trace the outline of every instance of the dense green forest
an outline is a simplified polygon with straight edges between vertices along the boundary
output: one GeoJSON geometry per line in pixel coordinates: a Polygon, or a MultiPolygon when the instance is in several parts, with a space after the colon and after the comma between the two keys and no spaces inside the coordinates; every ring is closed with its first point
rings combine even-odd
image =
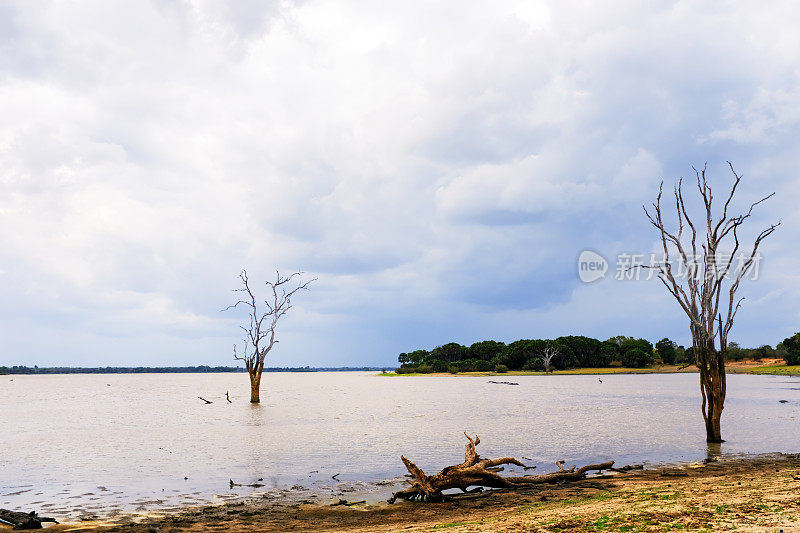
{"type": "MultiPolygon", "coordinates": [[[[514,370],[539,371],[547,370],[549,356],[549,369],[592,368],[615,366],[634,368],[648,367],[654,364],[683,365],[693,364],[694,358],[691,347],[685,348],[665,337],[654,345],[648,340],[622,336],[614,337],[604,341],[584,336],[565,336],[554,339],[517,340],[508,344],[496,341],[482,341],[466,346],[453,342],[429,350],[418,350],[408,353],[401,353],[398,358],[401,365],[397,373],[433,372],[501,371],[514,370]]],[[[789,364],[800,364],[800,332],[778,344],[776,348],[766,345],[756,348],[743,348],[734,342],[730,343],[727,354],[728,360],[782,358],[789,364]]]]}

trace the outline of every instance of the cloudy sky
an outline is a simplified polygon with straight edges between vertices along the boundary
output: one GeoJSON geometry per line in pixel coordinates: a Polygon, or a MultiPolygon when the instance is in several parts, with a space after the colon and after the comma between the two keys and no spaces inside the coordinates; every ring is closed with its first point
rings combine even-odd
{"type": "Polygon", "coordinates": [[[654,199],[661,178],[670,184],[707,161],[715,188],[730,185],[729,159],[744,176],[739,205],[775,190],[778,195],[753,216],[752,231],[780,218],[784,224],[764,247],[760,278],[744,286],[745,303],[731,337],[744,345],[773,344],[800,329],[800,275],[797,264],[800,191],[800,8],[796,2],[506,2],[220,1],[20,2],[0,3],[0,364],[97,365],[231,364],[241,313],[219,311],[234,300],[238,272],[245,267],[255,281],[300,268],[318,279],[282,323],[269,365],[390,365],[400,352],[442,344],[582,334],[603,338],[621,334],[688,342],[687,321],[658,282],[612,280],[618,252],[650,252],[658,243],[640,208],[654,199]],[[575,265],[579,253],[588,247],[612,262],[606,279],[582,285],[575,265]]]}

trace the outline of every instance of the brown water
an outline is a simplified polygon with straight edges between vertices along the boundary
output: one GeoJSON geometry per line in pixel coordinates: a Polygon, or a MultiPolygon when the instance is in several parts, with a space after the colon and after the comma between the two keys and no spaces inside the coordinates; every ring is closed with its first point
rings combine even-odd
{"type": "MultiPolygon", "coordinates": [[[[398,456],[403,453],[428,472],[463,460],[464,431],[480,435],[482,456],[520,456],[547,472],[559,458],[571,464],[613,459],[620,464],[695,461],[708,456],[699,407],[698,377],[694,374],[655,375],[460,377],[388,377],[355,373],[272,373],[263,375],[261,406],[249,404],[247,374],[187,374],[0,376],[0,507],[26,510],[33,509],[60,518],[75,518],[88,513],[105,516],[123,511],[148,511],[216,501],[255,492],[270,497],[294,492],[325,499],[353,489],[383,496],[390,489],[376,482],[396,480],[405,472],[398,456]],[[262,483],[265,487],[229,487],[229,479],[239,483],[262,483]],[[518,386],[489,383],[490,379],[517,382],[518,386]],[[225,391],[231,391],[232,405],[225,400],[225,391]],[[206,406],[197,396],[214,401],[206,406]]],[[[721,453],[800,452],[800,379],[772,376],[731,375],[723,420],[724,442],[721,453]]]]}

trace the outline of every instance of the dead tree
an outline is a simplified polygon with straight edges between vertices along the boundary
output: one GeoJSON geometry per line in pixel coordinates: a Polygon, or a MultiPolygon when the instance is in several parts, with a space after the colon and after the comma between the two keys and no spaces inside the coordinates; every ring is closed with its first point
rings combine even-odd
{"type": "Polygon", "coordinates": [[[260,383],[266,356],[278,341],[276,337],[276,327],[279,319],[287,313],[292,306],[291,299],[298,291],[307,289],[309,284],[316,280],[301,281],[302,272],[295,272],[285,278],[277,271],[275,282],[265,282],[271,293],[261,307],[249,283],[248,275],[244,269],[239,276],[244,287],[233,291],[244,293],[244,297],[224,310],[240,306],[248,307],[249,326],[240,326],[245,333],[244,346],[241,355],[234,344],[234,359],[243,361],[250,377],[251,389],[251,403],[260,403],[260,383]]]}
{"type": "Polygon", "coordinates": [[[548,344],[544,349],[541,355],[541,358],[547,373],[551,373],[552,371],[551,367],[553,359],[560,353],[557,347],[550,344],[548,344]]]}
{"type": "Polygon", "coordinates": [[[661,200],[663,185],[662,181],[652,212],[644,208],[648,220],[658,230],[663,249],[663,261],[645,268],[655,268],[658,277],[688,317],[696,363],[699,369],[702,400],[702,412],[706,428],[708,442],[722,442],[720,422],[726,394],[726,381],[725,366],[729,334],[736,314],[744,298],[736,299],[735,295],[743,278],[752,268],[758,257],[758,249],[763,239],[772,234],[781,222],[773,223],[756,236],[752,248],[742,249],[740,245],[739,227],[751,216],[754,207],[776,194],[770,194],[751,204],[747,211],[735,216],[729,216],[729,207],[742,177],[736,173],[732,164],[728,162],[734,181],[718,219],[712,208],[713,195],[706,176],[706,167],[699,171],[695,168],[697,188],[703,203],[703,221],[696,224],[691,218],[685,205],[681,178],[674,188],[677,229],[669,230],[662,218],[661,200]]]}
{"type": "Polygon", "coordinates": [[[598,464],[587,465],[577,470],[575,466],[564,470],[562,461],[557,462],[558,471],[541,475],[511,476],[501,476],[497,473],[503,470],[502,465],[511,464],[528,469],[535,467],[528,467],[515,458],[509,457],[494,459],[482,459],[475,450],[480,441],[478,435],[473,439],[464,433],[469,442],[465,445],[465,459],[463,463],[445,468],[437,474],[428,476],[410,460],[403,456],[400,457],[409,472],[411,487],[395,493],[388,501],[392,503],[399,499],[437,502],[444,499],[443,491],[450,489],[459,489],[466,493],[468,487],[513,488],[521,486],[580,480],[590,471],[609,469],[613,466],[614,461],[598,464]]]}

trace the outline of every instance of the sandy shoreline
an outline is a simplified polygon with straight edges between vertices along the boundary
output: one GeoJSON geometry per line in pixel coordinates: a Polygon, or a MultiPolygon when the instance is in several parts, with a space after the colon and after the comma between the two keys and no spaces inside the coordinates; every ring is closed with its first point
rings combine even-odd
{"type": "MultiPolygon", "coordinates": [[[[659,531],[682,530],[800,531],[800,455],[779,454],[679,465],[590,478],[569,484],[538,487],[514,491],[496,491],[459,497],[441,504],[400,503],[392,505],[381,503],[332,506],[321,497],[319,504],[293,500],[255,499],[221,505],[185,509],[173,515],[144,517],[119,523],[86,522],[54,526],[49,529],[64,531],[148,532],[157,531],[345,531],[356,532],[381,531],[551,531],[659,531]]],[[[347,496],[349,502],[358,501],[359,495],[347,496]]]]}

